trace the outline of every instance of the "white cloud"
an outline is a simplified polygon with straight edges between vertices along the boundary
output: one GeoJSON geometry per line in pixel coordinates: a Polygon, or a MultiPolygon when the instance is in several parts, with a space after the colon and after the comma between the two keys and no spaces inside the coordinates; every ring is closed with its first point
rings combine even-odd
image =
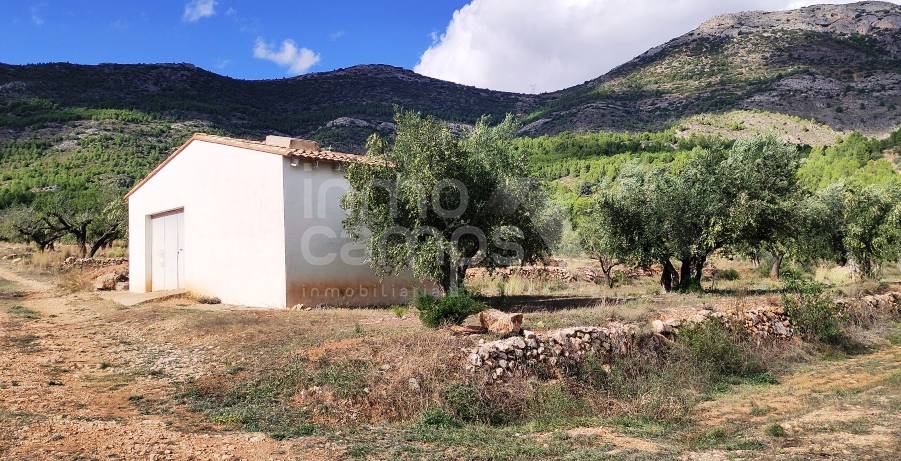
{"type": "Polygon", "coordinates": [[[43,25],[45,21],[44,21],[43,17],[40,12],[40,6],[31,6],[30,8],[31,16],[31,20],[33,24],[39,26],[43,25]]]}
{"type": "Polygon", "coordinates": [[[338,30],[338,31],[331,32],[329,35],[329,40],[332,41],[336,41],[346,36],[346,31],[342,30],[338,30]]]}
{"type": "Polygon", "coordinates": [[[850,3],[850,0],[733,0],[567,0],[473,0],[454,13],[444,33],[422,55],[414,70],[424,75],[485,88],[532,93],[562,89],[595,78],[651,48],[692,30],[704,21],[718,14],[750,10],[775,10],[793,8],[818,3],[850,3]]]}
{"type": "Polygon", "coordinates": [[[287,67],[291,73],[296,75],[304,73],[311,67],[320,61],[320,55],[305,47],[299,48],[293,40],[287,39],[281,43],[281,47],[277,49],[271,44],[265,42],[262,38],[258,38],[254,48],[254,57],[260,59],[271,61],[283,67],[287,67]]]}
{"type": "Polygon", "coordinates": [[[216,0],[191,0],[184,6],[184,10],[182,18],[183,22],[196,22],[201,19],[215,15],[216,0]]]}

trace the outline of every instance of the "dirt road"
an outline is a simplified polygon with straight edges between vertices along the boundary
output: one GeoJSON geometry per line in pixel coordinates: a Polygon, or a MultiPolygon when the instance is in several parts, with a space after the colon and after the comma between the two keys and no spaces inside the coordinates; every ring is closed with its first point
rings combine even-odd
{"type": "Polygon", "coordinates": [[[0,459],[328,459],[337,453],[335,448],[315,437],[278,442],[259,433],[224,432],[212,427],[171,399],[177,393],[176,382],[187,375],[160,370],[177,370],[191,359],[173,347],[140,340],[146,335],[141,325],[109,320],[118,308],[93,294],[53,296],[49,284],[25,278],[3,267],[0,273],[13,296],[3,296],[0,315],[0,459]],[[153,367],[158,362],[174,366],[153,367]]]}

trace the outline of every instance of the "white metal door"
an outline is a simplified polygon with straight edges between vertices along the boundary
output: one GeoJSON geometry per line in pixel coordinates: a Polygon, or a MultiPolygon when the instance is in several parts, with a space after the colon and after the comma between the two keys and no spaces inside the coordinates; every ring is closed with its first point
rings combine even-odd
{"type": "Polygon", "coordinates": [[[176,289],[184,287],[184,246],[183,211],[179,211],[151,217],[151,268],[152,290],[156,291],[176,289]]]}

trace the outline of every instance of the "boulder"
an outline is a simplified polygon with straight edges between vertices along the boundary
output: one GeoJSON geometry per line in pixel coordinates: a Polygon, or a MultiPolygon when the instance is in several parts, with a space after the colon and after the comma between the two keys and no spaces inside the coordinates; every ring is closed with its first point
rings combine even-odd
{"type": "Polygon", "coordinates": [[[523,314],[519,313],[507,313],[494,309],[491,309],[480,312],[479,316],[480,324],[490,332],[503,335],[515,335],[520,333],[522,329],[523,314]]]}
{"type": "Polygon", "coordinates": [[[661,334],[669,334],[673,332],[673,327],[669,324],[659,319],[656,319],[651,322],[652,329],[654,333],[661,334]]]}
{"type": "Polygon", "coordinates": [[[119,275],[116,273],[107,273],[101,275],[95,279],[94,284],[94,288],[97,290],[113,290],[116,288],[116,284],[119,280],[119,275]]]}

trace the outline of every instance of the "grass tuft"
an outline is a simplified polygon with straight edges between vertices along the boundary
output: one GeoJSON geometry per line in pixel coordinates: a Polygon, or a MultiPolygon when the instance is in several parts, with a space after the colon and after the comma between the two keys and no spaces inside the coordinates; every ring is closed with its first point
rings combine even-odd
{"type": "Polygon", "coordinates": [[[14,305],[6,309],[7,313],[14,317],[22,318],[27,319],[36,319],[40,318],[40,314],[38,312],[20,305],[14,305]]]}

